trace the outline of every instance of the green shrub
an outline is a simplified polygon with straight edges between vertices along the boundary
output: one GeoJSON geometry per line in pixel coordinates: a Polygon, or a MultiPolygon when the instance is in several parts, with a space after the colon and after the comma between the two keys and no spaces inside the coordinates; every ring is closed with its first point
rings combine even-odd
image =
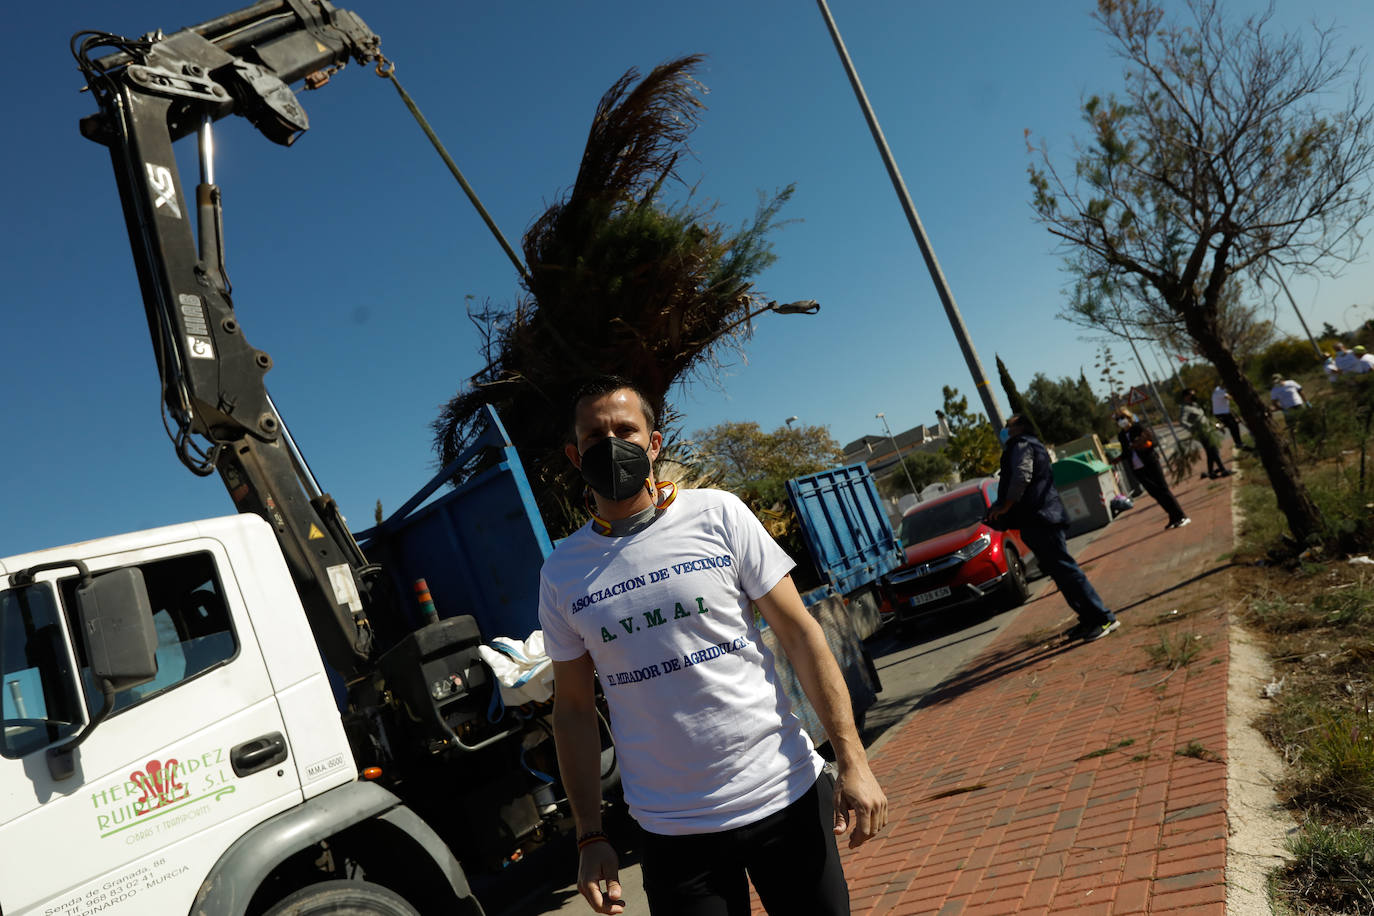
{"type": "Polygon", "coordinates": [[[1374,811],[1374,730],[1370,715],[1364,709],[1348,709],[1334,713],[1325,713],[1318,718],[1315,728],[1307,735],[1299,762],[1299,773],[1294,782],[1294,801],[1304,807],[1317,807],[1324,810],[1364,816],[1374,811]]]}
{"type": "Polygon", "coordinates": [[[1304,338],[1289,337],[1275,342],[1251,359],[1257,385],[1267,392],[1272,374],[1277,373],[1282,375],[1286,378],[1297,375],[1307,375],[1320,368],[1322,361],[1316,358],[1310,341],[1304,338]]]}
{"type": "Polygon", "coordinates": [[[1278,873],[1277,881],[1283,889],[1305,903],[1336,913],[1374,913],[1374,827],[1332,828],[1308,822],[1297,836],[1287,842],[1292,861],[1278,873]]]}

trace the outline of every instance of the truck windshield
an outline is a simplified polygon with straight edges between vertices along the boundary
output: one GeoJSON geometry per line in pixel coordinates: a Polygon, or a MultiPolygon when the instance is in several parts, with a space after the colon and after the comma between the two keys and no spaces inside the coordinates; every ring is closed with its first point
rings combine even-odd
{"type": "Polygon", "coordinates": [[[981,521],[988,510],[981,489],[960,498],[917,509],[904,517],[901,529],[901,540],[904,545],[911,545],[966,528],[981,521]]]}
{"type": "Polygon", "coordinates": [[[0,592],[0,717],[0,754],[12,758],[21,757],[75,733],[82,723],[76,685],[58,616],[59,612],[51,587],[41,582],[0,592]]]}

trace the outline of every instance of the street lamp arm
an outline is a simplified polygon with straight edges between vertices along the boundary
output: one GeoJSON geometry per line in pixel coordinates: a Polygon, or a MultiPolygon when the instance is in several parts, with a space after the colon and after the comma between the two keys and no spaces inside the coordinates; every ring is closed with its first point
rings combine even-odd
{"type": "Polygon", "coordinates": [[[742,324],[751,322],[753,318],[766,312],[775,312],[779,314],[799,314],[814,315],[820,310],[820,304],[815,300],[802,300],[786,303],[779,303],[771,300],[765,304],[751,311],[727,326],[719,332],[720,336],[730,332],[742,324]]]}

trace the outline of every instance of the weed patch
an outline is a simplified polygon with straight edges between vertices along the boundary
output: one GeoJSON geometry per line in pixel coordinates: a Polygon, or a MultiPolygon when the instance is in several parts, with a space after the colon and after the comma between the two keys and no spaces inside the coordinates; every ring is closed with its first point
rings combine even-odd
{"type": "Polygon", "coordinates": [[[1374,738],[1371,718],[1367,709],[1347,709],[1335,714],[1324,713],[1309,731],[1298,764],[1299,773],[1294,781],[1293,799],[1297,805],[1345,815],[1362,816],[1374,812],[1374,738]]]}
{"type": "Polygon", "coordinates": [[[1287,843],[1292,861],[1278,872],[1277,883],[1286,894],[1332,913],[1374,913],[1374,828],[1366,827],[1351,828],[1331,827],[1309,822],[1287,843]]]}
{"type": "Polygon", "coordinates": [[[1016,646],[1018,652],[1036,649],[1053,640],[1059,635],[1060,630],[1049,626],[1039,626],[1024,634],[1019,640],[1016,646]]]}
{"type": "Polygon", "coordinates": [[[1084,754],[1075,759],[1079,761],[1106,756],[1118,750],[1131,746],[1135,743],[1133,738],[1124,738],[1115,744],[1104,747],[1084,754]]]}
{"type": "Polygon", "coordinates": [[[1199,741],[1193,740],[1183,747],[1175,750],[1174,755],[1212,762],[1220,762],[1222,758],[1199,741]]]}
{"type": "Polygon", "coordinates": [[[1210,644],[1210,638],[1188,631],[1180,633],[1161,631],[1157,643],[1145,646],[1144,650],[1150,659],[1152,666],[1175,669],[1188,665],[1198,657],[1210,644]]]}

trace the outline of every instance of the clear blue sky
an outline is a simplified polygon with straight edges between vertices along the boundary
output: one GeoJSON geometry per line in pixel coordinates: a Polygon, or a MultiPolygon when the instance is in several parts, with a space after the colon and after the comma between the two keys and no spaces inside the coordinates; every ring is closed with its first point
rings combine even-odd
{"type": "MultiPolygon", "coordinates": [[[[746,356],[713,384],[697,382],[675,395],[689,432],[727,420],[752,420],[771,430],[792,415],[827,427],[842,442],[882,430],[873,414],[884,411],[894,431],[933,421],[944,383],[972,395],[971,381],[816,6],[804,0],[486,3],[346,1],[380,36],[400,75],[512,242],[573,180],[595,102],[620,73],[688,53],[706,53],[707,105],[682,175],[728,224],[744,222],[763,193],[797,184],[775,240],[778,261],[758,283],[770,299],[819,299],[819,316],[761,317],[746,356]]],[[[228,255],[239,319],[250,341],[274,355],[271,392],[319,478],[359,529],[369,524],[376,498],[394,510],[434,469],[429,426],[439,407],[479,367],[478,338],[465,313],[465,297],[507,305],[518,293],[514,272],[386,82],[353,65],[321,92],[303,94],[313,129],[288,150],[270,144],[239,118],[220,123],[217,133],[228,255]]],[[[116,4],[84,2],[28,4],[9,16],[12,82],[4,99],[7,242],[0,250],[5,328],[0,337],[0,377],[10,405],[0,476],[5,486],[0,556],[233,510],[217,479],[197,479],[180,467],[161,429],[155,367],[108,157],[77,133],[77,119],[94,109],[66,47],[71,32],[90,28],[132,35],[195,24],[235,8],[214,0],[145,0],[116,4]]],[[[1018,381],[1091,372],[1096,346],[1062,320],[1062,262],[1028,207],[1026,127],[1063,154],[1070,151],[1082,95],[1118,88],[1120,68],[1080,0],[1037,3],[831,0],[835,14],[989,374],[999,353],[1018,381]]],[[[1367,258],[1341,279],[1292,285],[1311,323],[1350,326],[1374,315],[1374,273],[1367,258]]],[[[1280,12],[1283,22],[1338,21],[1355,42],[1374,34],[1374,12],[1365,0],[1315,0],[1280,12]]],[[[183,182],[194,186],[194,149],[183,143],[183,182]]],[[[1297,329],[1286,302],[1277,314],[1281,328],[1297,329]]]]}

